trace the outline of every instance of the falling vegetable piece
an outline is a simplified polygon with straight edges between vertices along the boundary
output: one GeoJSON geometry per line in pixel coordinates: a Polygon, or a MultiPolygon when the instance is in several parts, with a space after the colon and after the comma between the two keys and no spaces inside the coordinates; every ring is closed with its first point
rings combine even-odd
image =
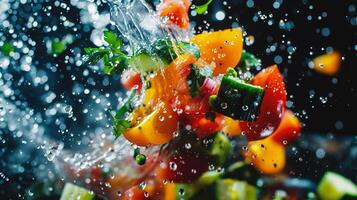
{"type": "Polygon", "coordinates": [[[286,110],[278,127],[271,136],[273,140],[274,140],[279,143],[284,144],[288,143],[289,142],[293,142],[297,140],[297,139],[300,135],[301,129],[301,125],[298,118],[296,117],[292,111],[288,110],[286,110]]]}
{"type": "Polygon", "coordinates": [[[175,24],[181,28],[185,29],[189,28],[189,21],[188,12],[191,2],[188,0],[164,0],[157,6],[157,10],[161,17],[167,17],[169,21],[175,24]]]}
{"type": "Polygon", "coordinates": [[[178,118],[176,114],[167,103],[162,102],[155,107],[151,113],[147,115],[143,113],[140,113],[140,109],[135,110],[130,114],[131,122],[134,126],[125,130],[123,134],[126,139],[135,144],[139,146],[146,146],[163,144],[168,142],[172,138],[174,133],[177,129],[178,118]]]}
{"type": "Polygon", "coordinates": [[[213,75],[215,76],[219,74],[223,74],[227,71],[228,67],[235,67],[239,62],[241,57],[243,45],[242,32],[240,28],[236,28],[234,29],[227,29],[222,31],[208,32],[202,33],[194,36],[189,40],[196,44],[200,49],[201,55],[201,59],[202,59],[209,64],[214,63],[215,67],[213,75]]]}
{"type": "Polygon", "coordinates": [[[317,57],[312,61],[310,65],[312,65],[313,69],[318,72],[327,75],[332,76],[336,74],[339,70],[341,65],[341,54],[338,52],[337,51],[333,51],[333,52],[322,55],[317,57]]]}
{"type": "Polygon", "coordinates": [[[195,10],[197,13],[198,14],[203,14],[208,10],[208,6],[212,3],[213,0],[208,0],[205,4],[197,6],[195,4],[195,10]]]}
{"type": "Polygon", "coordinates": [[[318,194],[321,199],[322,200],[331,200],[350,199],[357,199],[357,185],[355,184],[350,180],[339,174],[332,172],[326,172],[320,182],[317,189],[318,194]]]}
{"type": "Polygon", "coordinates": [[[81,187],[75,185],[71,183],[66,183],[61,195],[60,200],[74,200],[72,199],[81,200],[90,200],[94,199],[95,195],[93,192],[81,187]]]}
{"type": "Polygon", "coordinates": [[[239,125],[239,121],[237,120],[235,120],[229,117],[224,117],[224,120],[223,127],[222,131],[229,136],[236,136],[241,135],[241,130],[239,125]]]}
{"type": "Polygon", "coordinates": [[[251,82],[251,84],[264,88],[264,95],[260,109],[260,113],[254,122],[250,122],[240,121],[240,127],[250,141],[254,140],[258,140],[266,137],[272,134],[279,125],[280,122],[286,107],[286,93],[285,86],[282,75],[279,71],[278,67],[276,65],[266,68],[261,71],[255,76],[251,82]]]}
{"type": "Polygon", "coordinates": [[[254,186],[250,185],[246,182],[233,179],[221,179],[223,180],[218,180],[216,184],[216,199],[219,200],[256,200],[257,198],[257,190],[254,186]]]}
{"type": "Polygon", "coordinates": [[[280,172],[284,169],[286,160],[285,151],[284,145],[280,144],[276,142],[270,137],[269,137],[262,140],[252,141],[248,143],[248,147],[247,152],[244,152],[245,159],[248,163],[252,163],[255,168],[259,171],[265,174],[275,174],[280,172]]]}
{"type": "Polygon", "coordinates": [[[264,91],[262,87],[253,85],[246,83],[239,79],[234,77],[225,75],[222,79],[220,87],[217,95],[217,99],[213,103],[213,109],[217,112],[237,120],[254,121],[258,115],[264,94],[264,91]]]}

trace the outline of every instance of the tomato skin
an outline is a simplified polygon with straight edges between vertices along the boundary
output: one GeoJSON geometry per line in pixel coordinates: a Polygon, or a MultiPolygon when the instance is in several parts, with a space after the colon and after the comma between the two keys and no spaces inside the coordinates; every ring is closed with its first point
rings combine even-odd
{"type": "Polygon", "coordinates": [[[255,122],[247,122],[243,121],[239,123],[242,131],[244,131],[249,141],[257,140],[262,139],[272,134],[279,124],[285,110],[286,102],[286,94],[285,85],[283,81],[283,77],[279,71],[278,67],[275,65],[262,70],[253,79],[251,83],[265,88],[265,92],[259,114],[255,122]]]}
{"type": "Polygon", "coordinates": [[[147,199],[144,194],[145,192],[142,190],[136,185],[137,186],[134,186],[125,191],[122,198],[120,199],[123,200],[142,200],[147,199]]]}
{"type": "Polygon", "coordinates": [[[300,135],[301,129],[301,125],[298,118],[296,117],[292,111],[288,110],[286,110],[283,116],[278,128],[276,130],[272,135],[272,139],[276,141],[278,143],[282,144],[285,142],[283,141],[289,142],[293,142],[297,140],[300,135]]]}
{"type": "Polygon", "coordinates": [[[248,149],[244,156],[247,162],[252,164],[256,169],[265,174],[275,174],[280,172],[284,169],[286,160],[285,151],[285,147],[281,144],[274,141],[271,137],[267,137],[267,138],[260,140],[248,142],[248,149]]]}
{"type": "Polygon", "coordinates": [[[189,183],[194,181],[198,179],[204,172],[208,170],[209,162],[208,157],[200,153],[186,152],[179,152],[171,156],[159,164],[155,171],[156,177],[160,180],[172,181],[176,183],[189,183]]]}
{"type": "Polygon", "coordinates": [[[195,120],[191,123],[192,129],[196,134],[199,138],[204,138],[209,136],[217,132],[222,129],[223,123],[223,116],[219,114],[214,114],[216,115],[214,120],[213,121],[209,119],[208,119],[204,116],[199,119],[195,120]]]}
{"type": "Polygon", "coordinates": [[[188,10],[190,5],[190,1],[185,0],[183,1],[171,0],[168,0],[164,1],[158,5],[157,9],[161,17],[165,16],[169,18],[167,19],[181,28],[185,29],[189,28],[189,23],[188,10]]]}
{"type": "Polygon", "coordinates": [[[136,84],[138,87],[138,91],[140,91],[142,87],[142,82],[141,78],[140,73],[136,72],[132,70],[124,70],[121,76],[121,83],[126,90],[131,90],[136,84]]]}

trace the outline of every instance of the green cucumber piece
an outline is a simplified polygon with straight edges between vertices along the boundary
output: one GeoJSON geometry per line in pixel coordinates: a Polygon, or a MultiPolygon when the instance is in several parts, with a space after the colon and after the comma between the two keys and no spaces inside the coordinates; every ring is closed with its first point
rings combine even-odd
{"type": "Polygon", "coordinates": [[[349,198],[353,199],[357,199],[357,186],[350,180],[339,174],[332,172],[326,172],[320,182],[317,189],[318,194],[321,199],[322,200],[337,200],[349,198]]]}
{"type": "Polygon", "coordinates": [[[229,156],[231,152],[232,148],[232,146],[228,137],[222,133],[220,132],[215,135],[214,140],[211,146],[210,153],[211,156],[214,157],[215,160],[218,165],[222,165],[225,163],[229,156]]]}
{"type": "Polygon", "coordinates": [[[261,176],[261,174],[252,166],[248,164],[243,161],[237,161],[229,166],[225,171],[223,178],[228,178],[241,180],[245,180],[247,183],[252,184],[254,185],[261,176]]]}
{"type": "Polygon", "coordinates": [[[200,177],[195,183],[199,188],[205,187],[212,184],[216,181],[222,177],[223,173],[224,172],[212,171],[208,171],[204,173],[203,173],[200,177]]]}
{"type": "Polygon", "coordinates": [[[191,199],[191,197],[199,190],[192,184],[176,184],[176,188],[175,186],[176,192],[176,199],[179,200],[187,200],[191,199]]]}
{"type": "Polygon", "coordinates": [[[152,55],[145,50],[142,50],[138,52],[128,60],[128,62],[129,66],[135,70],[143,73],[144,72],[149,72],[164,68],[168,63],[166,60],[160,58],[160,57],[152,55]]]}
{"type": "Polygon", "coordinates": [[[218,92],[217,99],[213,103],[213,107],[215,111],[234,119],[248,121],[254,121],[258,115],[260,110],[260,106],[264,95],[264,91],[263,88],[246,83],[239,79],[231,76],[223,76],[222,82],[218,92]]]}
{"type": "Polygon", "coordinates": [[[198,46],[193,43],[187,42],[178,42],[177,45],[178,49],[182,52],[180,53],[186,53],[186,52],[190,53],[196,57],[197,59],[200,58],[200,50],[198,46]]]}
{"type": "Polygon", "coordinates": [[[75,185],[70,183],[66,183],[61,195],[60,200],[90,200],[94,199],[95,195],[93,192],[81,187],[75,185]]]}
{"type": "Polygon", "coordinates": [[[175,59],[177,58],[177,54],[182,54],[188,52],[195,56],[199,59],[200,53],[199,48],[195,44],[187,42],[178,42],[174,44],[169,40],[159,39],[152,43],[149,49],[141,49],[131,57],[128,61],[129,66],[134,69],[140,72],[149,72],[158,70],[163,68],[169,64],[175,59]],[[176,45],[176,50],[174,46],[174,45],[176,45]]]}
{"type": "Polygon", "coordinates": [[[239,181],[234,179],[221,179],[216,182],[216,199],[219,200],[253,200],[257,199],[257,197],[256,192],[257,192],[255,187],[250,185],[243,181],[239,181]]]}

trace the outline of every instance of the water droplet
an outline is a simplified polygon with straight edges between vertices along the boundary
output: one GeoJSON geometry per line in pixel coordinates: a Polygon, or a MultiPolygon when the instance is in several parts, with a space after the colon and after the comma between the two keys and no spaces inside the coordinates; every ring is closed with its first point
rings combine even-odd
{"type": "Polygon", "coordinates": [[[247,105],[243,105],[242,108],[243,111],[247,111],[249,107],[247,105]]]}
{"type": "Polygon", "coordinates": [[[185,190],[183,188],[179,188],[179,191],[178,192],[180,196],[183,196],[185,194],[185,190]]]}
{"type": "Polygon", "coordinates": [[[220,105],[222,109],[227,109],[228,106],[226,102],[222,102],[220,105]]]}
{"type": "Polygon", "coordinates": [[[177,164],[173,162],[171,162],[169,163],[169,167],[172,171],[176,171],[177,167],[177,164]]]}
{"type": "Polygon", "coordinates": [[[186,149],[190,149],[191,148],[191,144],[190,143],[186,143],[185,146],[186,149]]]}

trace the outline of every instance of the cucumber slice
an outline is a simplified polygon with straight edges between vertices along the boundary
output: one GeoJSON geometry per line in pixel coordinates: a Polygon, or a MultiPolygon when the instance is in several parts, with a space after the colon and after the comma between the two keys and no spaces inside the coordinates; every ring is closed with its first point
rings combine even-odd
{"type": "Polygon", "coordinates": [[[67,182],[62,192],[60,200],[90,200],[94,199],[95,195],[93,192],[81,187],[75,185],[67,182]]]}
{"type": "Polygon", "coordinates": [[[216,199],[219,200],[253,200],[257,199],[256,191],[255,187],[250,185],[243,181],[233,180],[235,179],[223,179],[216,182],[216,199]]]}
{"type": "Polygon", "coordinates": [[[229,166],[225,172],[223,178],[228,178],[241,180],[245,180],[247,183],[252,184],[254,185],[261,176],[261,175],[253,166],[246,163],[242,161],[237,161],[229,166]]]}
{"type": "Polygon", "coordinates": [[[149,72],[164,68],[168,63],[167,60],[163,59],[157,56],[151,55],[145,50],[141,50],[133,56],[128,60],[129,67],[133,68],[135,70],[143,73],[145,72],[149,72]]]}
{"type": "Polygon", "coordinates": [[[213,107],[215,111],[234,119],[248,121],[254,121],[259,113],[260,107],[264,94],[263,88],[249,84],[245,83],[239,79],[231,76],[224,76],[221,83],[217,97],[216,101],[212,102],[214,104],[213,107]]]}
{"type": "Polygon", "coordinates": [[[227,136],[220,132],[218,133],[217,133],[211,146],[210,153],[215,159],[218,165],[222,165],[225,163],[229,156],[231,152],[232,147],[230,141],[227,136]]]}
{"type": "Polygon", "coordinates": [[[140,72],[149,72],[164,68],[166,66],[172,62],[173,60],[177,58],[177,54],[182,54],[188,52],[197,57],[197,59],[200,55],[199,48],[195,44],[187,42],[178,42],[175,44],[177,48],[175,50],[174,45],[170,40],[159,39],[152,43],[151,47],[148,50],[144,49],[140,50],[131,57],[128,61],[129,66],[134,69],[140,72]]]}
{"type": "Polygon", "coordinates": [[[223,173],[223,172],[212,171],[208,171],[208,172],[203,173],[200,178],[199,178],[195,184],[196,186],[197,184],[200,188],[205,187],[212,184],[217,180],[222,177],[223,173]]]}
{"type": "Polygon", "coordinates": [[[332,172],[326,172],[320,182],[318,186],[317,190],[319,197],[323,200],[337,200],[344,199],[346,198],[357,199],[357,186],[350,180],[339,174],[332,172]]]}

